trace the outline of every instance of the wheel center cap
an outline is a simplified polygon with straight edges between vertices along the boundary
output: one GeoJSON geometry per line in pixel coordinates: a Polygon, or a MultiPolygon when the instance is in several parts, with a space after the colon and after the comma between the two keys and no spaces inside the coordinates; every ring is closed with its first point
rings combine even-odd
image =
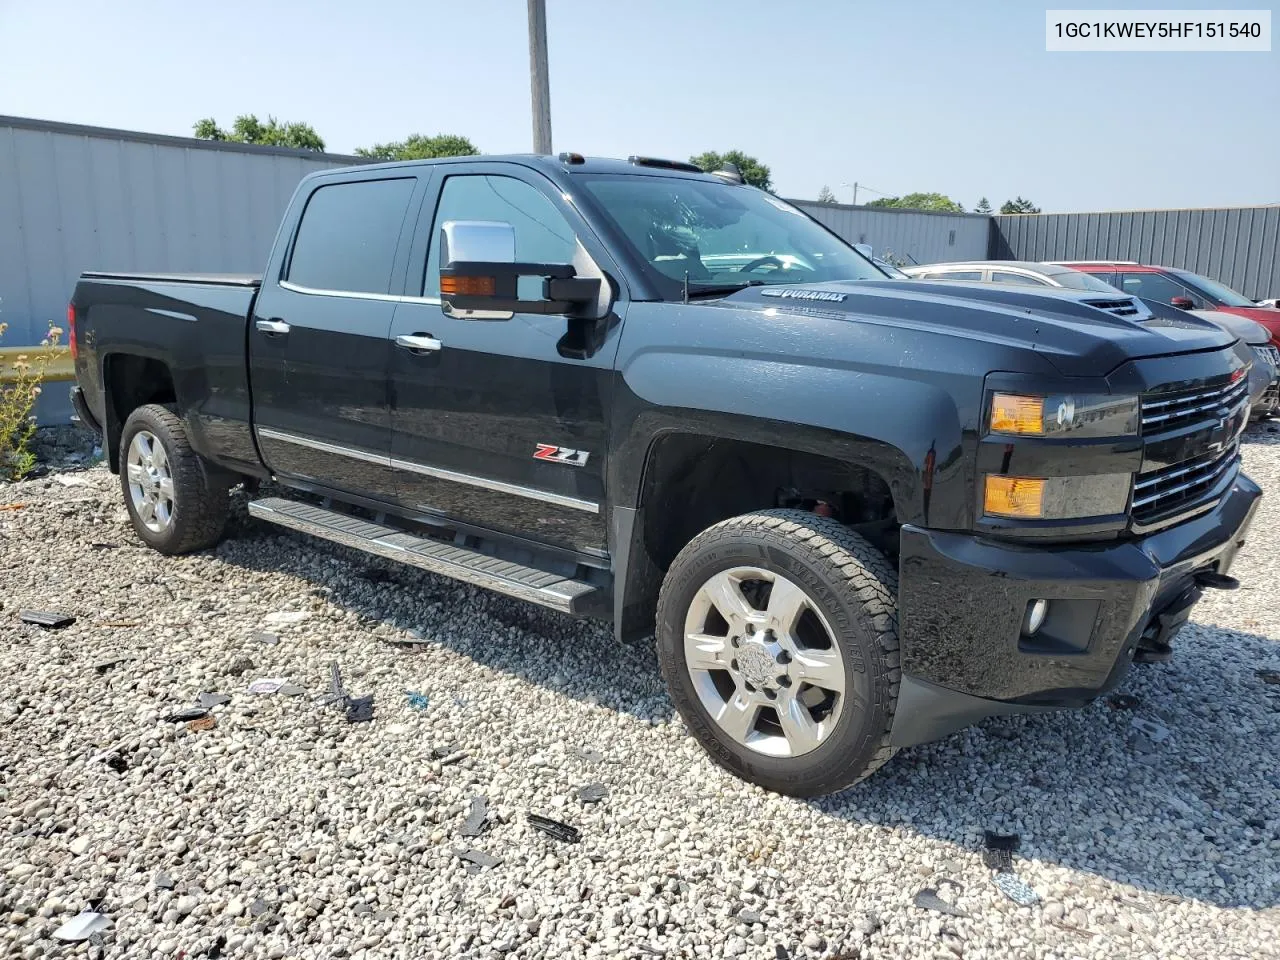
{"type": "Polygon", "coordinates": [[[737,655],[740,670],[744,678],[757,688],[775,687],[778,671],[778,664],[773,655],[761,644],[749,641],[738,650],[737,655]]]}

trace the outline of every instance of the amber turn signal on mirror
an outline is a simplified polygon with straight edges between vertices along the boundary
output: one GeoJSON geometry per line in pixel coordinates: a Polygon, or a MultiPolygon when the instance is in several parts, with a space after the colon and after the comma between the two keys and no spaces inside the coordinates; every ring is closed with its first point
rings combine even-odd
{"type": "Polygon", "coordinates": [[[491,297],[495,296],[496,287],[495,278],[491,276],[457,276],[442,274],[440,278],[440,290],[442,295],[475,296],[484,296],[491,297]]]}

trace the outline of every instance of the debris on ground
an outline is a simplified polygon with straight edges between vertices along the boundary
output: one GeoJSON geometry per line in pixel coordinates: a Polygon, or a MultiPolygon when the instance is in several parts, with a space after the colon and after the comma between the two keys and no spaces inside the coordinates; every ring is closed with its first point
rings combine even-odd
{"type": "Polygon", "coordinates": [[[290,683],[286,683],[280,687],[278,691],[279,695],[289,697],[300,696],[306,693],[304,688],[298,685],[290,683]]]}
{"type": "Polygon", "coordinates": [[[174,888],[176,884],[172,877],[167,872],[161,871],[155,875],[154,882],[154,886],[158,889],[170,890],[174,888]]]}
{"type": "Polygon", "coordinates": [[[481,835],[485,829],[487,814],[487,797],[480,795],[471,799],[465,820],[459,832],[463,837],[473,837],[481,835]]]}
{"type": "Polygon", "coordinates": [[[1280,685],[1280,670],[1263,668],[1256,671],[1256,675],[1266,684],[1271,685],[1280,685]]]}
{"type": "Polygon", "coordinates": [[[10,503],[8,504],[0,504],[0,512],[16,511],[25,509],[27,505],[26,503],[10,503]]]}
{"type": "Polygon", "coordinates": [[[584,803],[592,804],[600,802],[608,797],[610,792],[608,787],[602,783],[590,783],[579,788],[576,793],[579,800],[584,803]]]}
{"type": "Polygon", "coordinates": [[[311,613],[307,611],[277,611],[268,614],[263,618],[264,622],[274,626],[289,625],[294,625],[303,622],[311,616],[311,613]]]}
{"type": "Polygon", "coordinates": [[[196,700],[199,706],[209,709],[229,703],[232,699],[230,695],[222,693],[212,692],[201,692],[196,700]]]}
{"type": "Polygon", "coordinates": [[[75,623],[75,617],[67,614],[55,611],[26,610],[20,610],[19,616],[22,622],[38,626],[47,629],[60,629],[75,623]]]}
{"type": "Polygon", "coordinates": [[[560,841],[570,843],[576,843],[581,840],[581,832],[575,827],[550,818],[527,812],[526,817],[530,826],[560,841]]]}
{"type": "Polygon", "coordinates": [[[473,865],[477,868],[494,867],[502,863],[500,858],[481,851],[468,848],[454,850],[457,857],[473,865]]]}
{"type": "Polygon", "coordinates": [[[251,658],[244,656],[239,656],[232,660],[227,667],[225,672],[229,675],[235,677],[240,677],[253,668],[254,664],[251,658]]]}
{"type": "Polygon", "coordinates": [[[266,645],[271,646],[277,645],[279,641],[278,635],[272,633],[261,631],[255,631],[250,636],[251,639],[266,645]]]}
{"type": "Polygon", "coordinates": [[[127,662],[133,658],[126,656],[114,656],[95,662],[94,667],[95,671],[101,674],[105,673],[112,668],[120,664],[127,662]]]}
{"type": "Polygon", "coordinates": [[[1148,737],[1154,743],[1159,743],[1166,739],[1170,736],[1170,730],[1158,722],[1142,717],[1135,716],[1131,720],[1131,726],[1148,737]]]}
{"type": "Polygon", "coordinates": [[[578,757],[587,763],[594,764],[600,763],[604,758],[601,752],[593,748],[578,748],[574,751],[578,757]]]}
{"type": "Polygon", "coordinates": [[[431,754],[432,758],[436,760],[442,760],[455,753],[459,750],[459,745],[455,742],[448,743],[439,745],[432,747],[431,754]]]}
{"type": "Polygon", "coordinates": [[[998,872],[991,877],[994,885],[1011,900],[1020,906],[1032,906],[1040,901],[1040,896],[1024,881],[1011,872],[998,872]]]}
{"type": "Polygon", "coordinates": [[[1011,872],[1013,868],[1012,855],[1018,850],[1020,843],[1020,837],[1016,834],[1000,834],[989,831],[984,831],[984,841],[983,862],[990,869],[1000,872],[1011,872]]]}
{"type": "Polygon", "coordinates": [[[344,712],[348,723],[366,722],[373,720],[374,695],[370,694],[358,697],[351,696],[344,687],[338,662],[334,661],[330,663],[331,681],[331,689],[329,694],[317,699],[316,703],[321,706],[334,705],[344,712]]]}
{"type": "Polygon", "coordinates": [[[118,773],[124,773],[128,768],[128,764],[124,757],[117,753],[113,753],[104,758],[105,765],[110,769],[118,773]]]}
{"type": "Polygon", "coordinates": [[[429,695],[418,692],[407,690],[405,692],[408,705],[412,708],[418,710],[425,710],[429,705],[429,695]]]}
{"type": "Polygon", "coordinates": [[[181,709],[170,714],[165,718],[170,722],[176,723],[183,722],[187,722],[199,719],[207,715],[209,711],[205,708],[200,706],[194,706],[181,709]]]}
{"type": "Polygon", "coordinates": [[[110,928],[112,924],[110,918],[98,913],[90,911],[84,911],[66,922],[51,935],[56,939],[66,942],[78,942],[86,940],[110,928]]]}
{"type": "Polygon", "coordinates": [[[248,685],[247,692],[252,694],[271,695],[276,693],[288,682],[286,678],[259,678],[248,685]]]}
{"type": "Polygon", "coordinates": [[[374,694],[369,694],[364,696],[349,698],[346,708],[345,715],[348,723],[366,722],[373,720],[374,694]]]}
{"type": "Polygon", "coordinates": [[[198,732],[213,729],[216,725],[216,718],[211,714],[188,722],[187,727],[188,731],[198,732]]]}
{"type": "MultiPolygon", "coordinates": [[[[937,888],[926,888],[919,891],[915,896],[913,900],[914,905],[920,908],[959,918],[967,918],[969,914],[954,904],[942,899],[937,888]]],[[[943,880],[938,886],[954,888],[957,894],[963,891],[963,887],[955,881],[943,880]]]]}
{"type": "Polygon", "coordinates": [[[1107,703],[1110,708],[1114,710],[1130,710],[1134,709],[1141,704],[1140,698],[1134,695],[1128,694],[1115,694],[1107,698],[1107,703]]]}

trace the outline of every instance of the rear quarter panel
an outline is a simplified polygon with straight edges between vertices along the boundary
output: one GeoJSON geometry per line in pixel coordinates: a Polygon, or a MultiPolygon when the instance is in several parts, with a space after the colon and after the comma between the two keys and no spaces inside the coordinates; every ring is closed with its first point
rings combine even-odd
{"type": "Polygon", "coordinates": [[[116,451],[111,448],[112,425],[117,419],[107,387],[112,362],[128,356],[147,358],[163,364],[172,376],[176,407],[187,422],[191,446],[204,457],[229,468],[257,472],[261,470],[250,432],[251,405],[245,353],[247,318],[256,290],[251,286],[136,279],[84,278],[78,284],[72,301],[77,317],[78,356],[75,373],[92,412],[108,430],[108,455],[114,464],[116,451]]]}

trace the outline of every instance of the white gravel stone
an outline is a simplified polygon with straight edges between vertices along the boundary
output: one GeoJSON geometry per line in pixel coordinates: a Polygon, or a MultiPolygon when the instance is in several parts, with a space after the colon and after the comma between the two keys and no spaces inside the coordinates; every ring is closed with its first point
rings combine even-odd
{"type": "Polygon", "coordinates": [[[248,521],[239,500],[226,542],[206,553],[168,559],[141,547],[126,525],[117,479],[100,467],[76,473],[80,487],[40,479],[0,488],[0,529],[0,758],[0,956],[41,957],[56,949],[48,934],[89,902],[115,922],[87,958],[204,956],[222,936],[224,957],[520,957],[774,957],[780,945],[793,957],[953,958],[1274,957],[1280,931],[1280,690],[1257,673],[1280,668],[1280,435],[1255,426],[1245,438],[1246,471],[1268,491],[1234,570],[1242,590],[1206,594],[1168,664],[1134,669],[1121,688],[1141,701],[1132,711],[1097,703],[1081,711],[992,719],[938,743],[902,751],[869,782],[814,803],[774,796],[720,772],[674,717],[649,644],[618,647],[609,630],[248,521]],[[997,891],[980,859],[983,830],[1021,834],[1015,871],[1044,901],[1021,909],[997,891]],[[339,709],[317,705],[337,660],[349,692],[376,696],[373,721],[348,725],[339,709]],[[204,732],[163,719],[205,691],[231,694],[204,732]],[[582,842],[567,845],[528,827],[526,812],[549,815],[581,829],[582,842]],[[16,621],[21,608],[64,610],[78,619],[62,631],[43,631],[16,621]],[[307,696],[248,696],[243,687],[256,676],[289,677],[307,696]],[[912,905],[919,889],[932,886],[969,916],[943,917],[912,905]],[[484,832],[460,837],[469,802],[480,794],[489,802],[484,832]],[[1134,716],[1170,732],[1133,746],[1134,716]],[[575,791],[597,781],[610,789],[601,803],[581,804],[575,791]],[[454,851],[469,848],[502,860],[473,870],[454,851]],[[275,646],[253,638],[266,625],[280,632],[275,646]],[[428,695],[426,710],[411,708],[406,690],[428,695]],[[94,666],[119,655],[132,658],[99,672],[94,666]],[[227,670],[248,659],[245,677],[227,670]]]}

